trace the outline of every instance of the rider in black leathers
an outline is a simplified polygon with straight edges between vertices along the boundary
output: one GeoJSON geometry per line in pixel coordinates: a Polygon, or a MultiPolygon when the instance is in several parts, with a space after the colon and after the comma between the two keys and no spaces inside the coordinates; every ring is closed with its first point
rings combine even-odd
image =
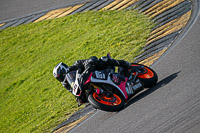
{"type": "Polygon", "coordinates": [[[68,67],[67,65],[61,62],[54,68],[53,73],[54,77],[61,82],[64,87],[71,92],[72,92],[67,81],[65,77],[66,74],[71,71],[78,70],[81,75],[80,79],[79,80],[80,86],[82,90],[84,88],[82,88],[85,81],[88,77],[91,72],[97,70],[101,70],[109,68],[109,67],[112,68],[116,66],[118,66],[124,68],[125,71],[129,69],[131,67],[131,63],[128,62],[123,60],[116,60],[108,56],[104,56],[98,59],[96,56],[93,56],[88,59],[81,60],[77,60],[73,65],[68,67]]]}

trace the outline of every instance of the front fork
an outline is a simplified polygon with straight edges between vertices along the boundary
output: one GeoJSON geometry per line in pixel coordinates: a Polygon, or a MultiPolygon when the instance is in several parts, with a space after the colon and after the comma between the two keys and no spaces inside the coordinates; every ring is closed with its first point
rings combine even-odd
{"type": "Polygon", "coordinates": [[[93,84],[90,84],[96,89],[96,93],[99,95],[100,94],[106,95],[108,97],[112,97],[113,95],[113,93],[110,93],[105,91],[99,87],[93,84]]]}
{"type": "Polygon", "coordinates": [[[103,93],[104,92],[103,89],[102,89],[99,87],[93,84],[90,85],[94,86],[92,87],[96,89],[96,93],[99,94],[103,93]]]}

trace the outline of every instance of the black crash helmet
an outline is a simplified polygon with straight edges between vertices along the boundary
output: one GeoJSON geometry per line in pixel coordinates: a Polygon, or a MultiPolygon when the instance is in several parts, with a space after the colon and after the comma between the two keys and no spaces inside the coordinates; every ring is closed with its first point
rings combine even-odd
{"type": "Polygon", "coordinates": [[[53,75],[57,80],[61,82],[64,81],[64,80],[68,67],[65,63],[61,62],[60,63],[56,65],[53,71],[53,75]]]}

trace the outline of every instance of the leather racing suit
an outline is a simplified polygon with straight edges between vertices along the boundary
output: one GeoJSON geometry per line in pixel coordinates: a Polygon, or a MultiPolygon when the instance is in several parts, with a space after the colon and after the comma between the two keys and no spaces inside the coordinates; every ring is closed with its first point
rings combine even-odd
{"type": "MultiPolygon", "coordinates": [[[[116,66],[121,67],[126,69],[123,70],[129,70],[127,69],[131,67],[131,63],[128,62],[123,60],[118,60],[104,56],[98,59],[96,56],[93,56],[88,59],[81,60],[77,60],[73,65],[69,67],[68,72],[72,71],[77,70],[81,73],[81,76],[79,80],[80,82],[80,86],[84,87],[83,86],[84,82],[86,81],[92,71],[98,70],[102,70],[106,69],[110,67],[114,67],[116,66]]],[[[61,82],[64,87],[71,92],[73,91],[69,88],[71,88],[65,79],[63,82],[61,82]]]]}

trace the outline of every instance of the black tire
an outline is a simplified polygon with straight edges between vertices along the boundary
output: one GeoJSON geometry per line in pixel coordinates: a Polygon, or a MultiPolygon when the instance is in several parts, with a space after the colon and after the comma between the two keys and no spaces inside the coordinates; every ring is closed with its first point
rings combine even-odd
{"type": "Polygon", "coordinates": [[[137,77],[139,80],[143,82],[145,88],[150,88],[154,86],[154,84],[155,86],[158,80],[158,77],[155,71],[149,67],[147,66],[135,63],[132,63],[132,66],[144,66],[144,70],[145,68],[146,73],[150,72],[150,76],[147,78],[145,78],[144,73],[142,76],[142,74],[137,77]]]}
{"type": "Polygon", "coordinates": [[[106,111],[112,111],[110,112],[118,111],[124,108],[125,101],[124,100],[124,99],[119,96],[115,94],[112,96],[116,98],[115,96],[117,96],[118,99],[119,97],[121,101],[120,103],[116,105],[112,105],[104,104],[102,102],[103,98],[102,100],[100,97],[101,94],[98,95],[96,92],[91,93],[88,97],[88,100],[89,102],[94,108],[106,111]]]}

